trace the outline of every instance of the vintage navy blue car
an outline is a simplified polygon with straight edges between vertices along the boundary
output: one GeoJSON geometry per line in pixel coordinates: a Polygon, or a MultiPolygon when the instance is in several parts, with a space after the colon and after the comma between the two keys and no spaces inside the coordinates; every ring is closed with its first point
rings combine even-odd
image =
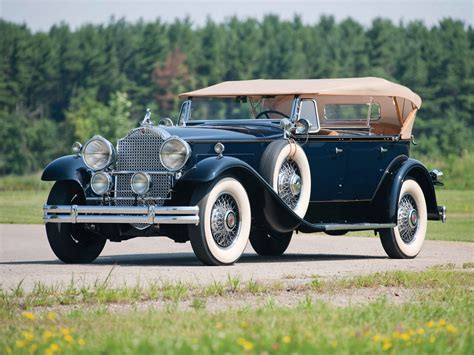
{"type": "Polygon", "coordinates": [[[148,112],[140,126],[118,141],[117,146],[100,136],[94,136],[83,145],[75,142],[72,155],[61,157],[46,167],[41,179],[56,182],[44,207],[44,218],[49,242],[57,257],[67,263],[91,262],[99,256],[107,240],[120,241],[139,236],[166,236],[178,242],[190,241],[195,254],[204,263],[210,265],[232,264],[240,258],[249,240],[255,251],[261,255],[282,255],[287,248],[295,230],[306,233],[319,232],[336,235],[358,230],[373,230],[380,235],[384,249],[391,258],[413,258],[419,253],[424,242],[428,220],[446,220],[445,207],[437,205],[434,186],[441,184],[439,171],[429,172],[421,162],[409,158],[412,127],[422,99],[406,87],[378,78],[313,80],[257,80],[226,82],[180,95],[184,100],[176,126],[168,117],[154,125],[148,112]]]}

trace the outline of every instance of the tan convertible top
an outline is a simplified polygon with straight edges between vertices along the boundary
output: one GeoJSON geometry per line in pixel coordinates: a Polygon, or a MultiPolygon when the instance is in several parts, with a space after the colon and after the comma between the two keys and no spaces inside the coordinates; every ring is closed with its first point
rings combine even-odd
{"type": "Polygon", "coordinates": [[[306,95],[327,95],[370,96],[382,96],[397,97],[409,100],[419,109],[421,106],[421,98],[415,93],[406,87],[381,78],[371,77],[365,77],[363,78],[314,79],[300,79],[296,80],[288,79],[273,79],[269,80],[265,79],[252,80],[232,81],[223,82],[206,88],[180,94],[179,97],[222,97],[247,96],[306,95]]]}

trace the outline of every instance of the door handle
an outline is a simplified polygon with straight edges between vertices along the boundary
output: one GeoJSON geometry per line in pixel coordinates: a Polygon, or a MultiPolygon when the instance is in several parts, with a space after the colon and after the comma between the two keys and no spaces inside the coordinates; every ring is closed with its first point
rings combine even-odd
{"type": "Polygon", "coordinates": [[[338,154],[343,152],[343,149],[339,148],[336,147],[335,149],[335,153],[338,154]]]}
{"type": "Polygon", "coordinates": [[[380,153],[383,153],[381,154],[388,152],[388,149],[384,148],[385,147],[380,147],[380,153]]]}

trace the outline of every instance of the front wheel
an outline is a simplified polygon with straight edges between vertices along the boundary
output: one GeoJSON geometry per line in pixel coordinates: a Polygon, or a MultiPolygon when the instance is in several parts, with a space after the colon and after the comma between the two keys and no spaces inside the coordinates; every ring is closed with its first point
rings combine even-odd
{"type": "Polygon", "coordinates": [[[397,226],[391,229],[386,229],[380,230],[381,241],[384,249],[389,257],[399,259],[412,258],[416,257],[421,250],[424,242],[427,228],[427,210],[425,198],[422,189],[416,181],[410,179],[403,182],[401,190],[398,205],[398,211],[397,226]]]}
{"type": "Polygon", "coordinates": [[[253,248],[257,254],[264,256],[280,256],[285,252],[289,245],[292,238],[293,231],[284,233],[280,233],[276,232],[269,233],[265,231],[253,231],[250,236],[250,242],[253,248]]]}
{"type": "MultiPolygon", "coordinates": [[[[46,223],[46,230],[49,243],[52,250],[57,257],[65,263],[89,263],[95,260],[99,256],[105,245],[107,240],[85,229],[82,224],[62,223],[46,223]]],[[[49,205],[60,205],[85,204],[85,201],[82,190],[78,185],[68,182],[56,182],[50,193],[47,201],[49,205]]]]}
{"type": "Polygon", "coordinates": [[[242,255],[248,242],[251,225],[251,210],[248,196],[245,189],[239,181],[231,177],[225,177],[218,180],[209,186],[203,186],[195,191],[191,200],[192,204],[198,204],[200,221],[198,226],[188,226],[189,236],[193,250],[198,258],[206,265],[227,265],[235,263],[242,255]]]}

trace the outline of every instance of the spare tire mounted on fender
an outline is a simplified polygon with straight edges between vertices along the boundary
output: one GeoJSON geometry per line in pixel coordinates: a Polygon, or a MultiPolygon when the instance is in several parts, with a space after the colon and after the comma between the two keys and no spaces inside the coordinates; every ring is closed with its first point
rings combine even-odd
{"type": "Polygon", "coordinates": [[[308,207],[311,193],[311,177],[309,165],[306,155],[302,148],[295,141],[279,140],[271,143],[266,149],[262,157],[260,167],[260,171],[262,175],[275,191],[282,199],[299,217],[304,218],[308,207]]]}

